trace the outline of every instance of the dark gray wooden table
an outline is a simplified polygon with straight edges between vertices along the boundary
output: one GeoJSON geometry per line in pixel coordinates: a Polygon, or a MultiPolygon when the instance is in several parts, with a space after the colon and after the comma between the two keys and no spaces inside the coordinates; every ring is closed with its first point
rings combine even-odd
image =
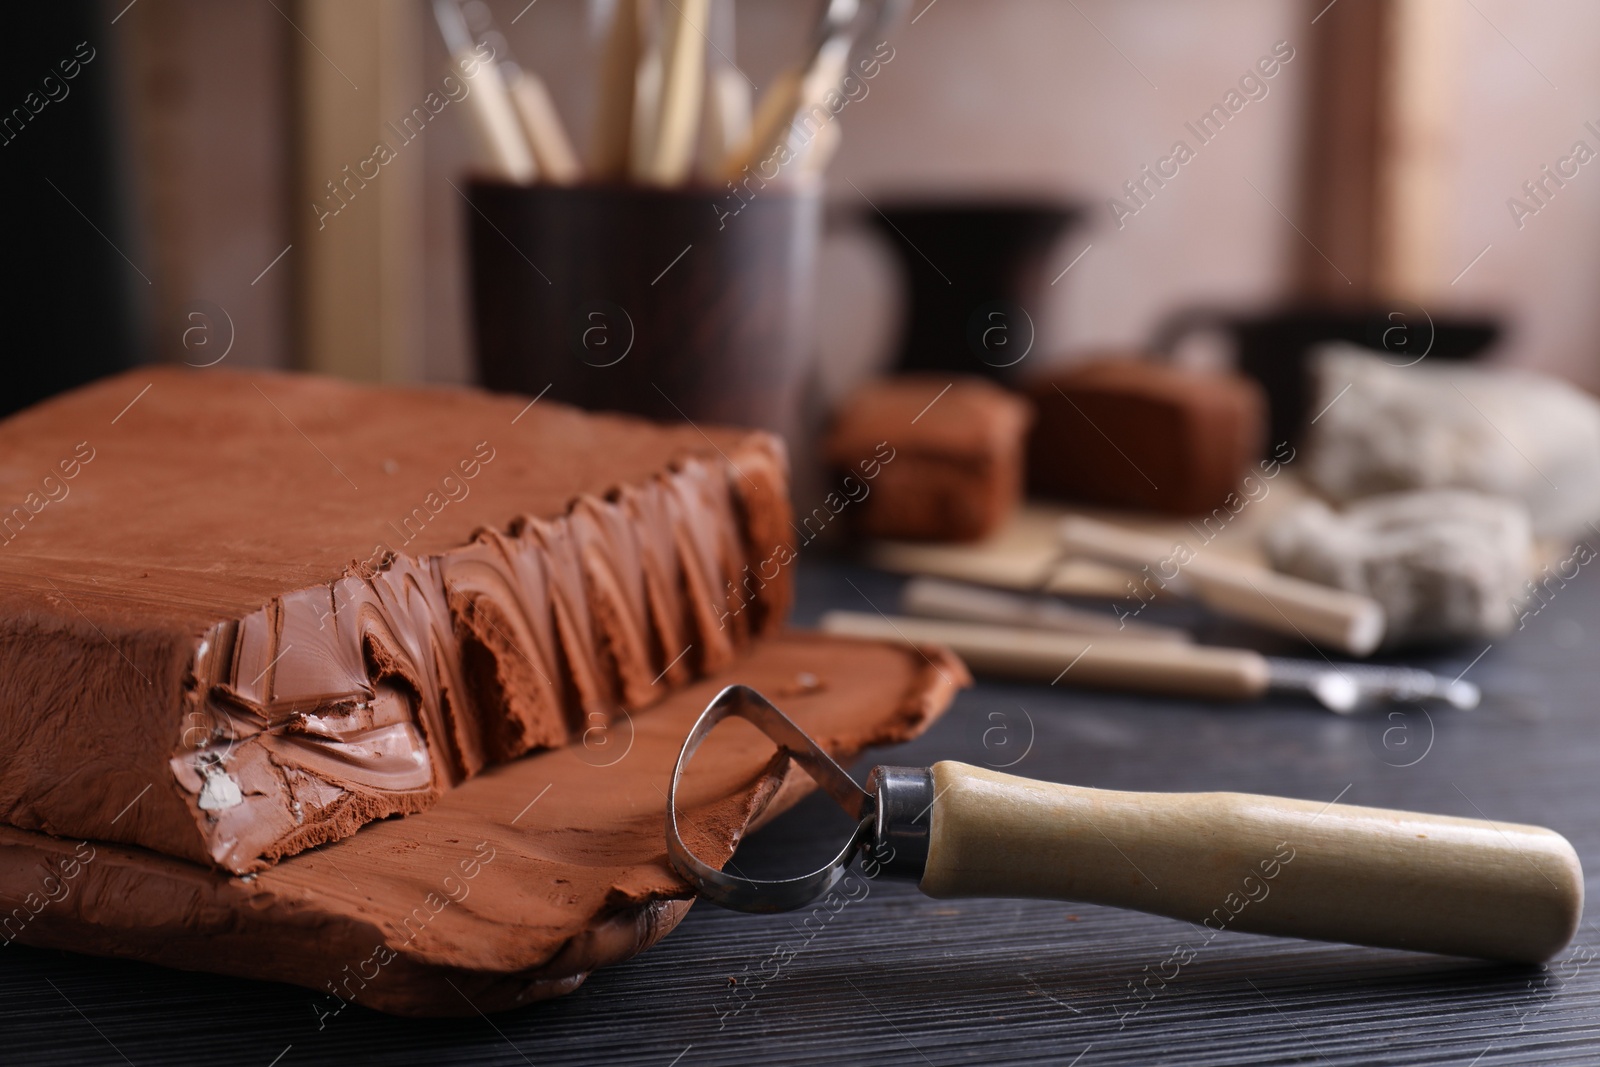
{"type": "MultiPolygon", "coordinates": [[[[933,902],[908,885],[881,881],[825,923],[730,914],[702,904],[656,949],[595,976],[575,994],[512,1014],[447,1021],[401,1021],[351,1006],[320,1029],[310,991],[10,946],[0,950],[0,1063],[269,1064],[636,1064],[660,1067],[755,1063],[990,1064],[1461,1064],[1600,1063],[1600,926],[1586,920],[1572,948],[1551,966],[1531,969],[1224,932],[1173,973],[1174,950],[1201,940],[1186,923],[1082,905],[1015,901],[933,902]],[[1134,987],[1154,972],[1167,979],[1153,996],[1134,987]]],[[[947,757],[1045,779],[1134,790],[1240,790],[1549,825],[1567,835],[1592,870],[1600,870],[1600,588],[1581,576],[1514,636],[1426,658],[1451,677],[1464,669],[1487,691],[1483,709],[1469,714],[1409,709],[1345,719],[1293,701],[1227,707],[987,682],[962,694],[946,717],[917,742],[861,762],[929,763],[947,757]]],[[[807,801],[741,849],[740,868],[772,871],[826,853],[841,828],[825,803],[807,801]]],[[[893,609],[899,580],[857,568],[805,561],[798,621],[806,624],[830,606],[893,609]]]]}

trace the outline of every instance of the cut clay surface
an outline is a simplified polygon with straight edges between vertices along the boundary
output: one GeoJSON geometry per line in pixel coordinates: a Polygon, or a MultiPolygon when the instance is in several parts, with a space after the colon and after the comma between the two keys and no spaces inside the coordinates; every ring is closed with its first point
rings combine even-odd
{"type": "Polygon", "coordinates": [[[425,810],[451,788],[499,761],[566,742],[734,662],[755,637],[777,629],[789,602],[789,570],[754,574],[790,536],[784,446],[766,433],[645,422],[464,389],[367,387],[307,376],[146,368],[60,396],[0,423],[0,821],[27,830],[133,844],[242,873],[352,832],[373,819],[425,810]]]}
{"type": "MultiPolygon", "coordinates": [[[[257,875],[238,877],[134,847],[61,839],[0,826],[0,920],[6,940],[296,984],[319,991],[319,1012],[337,1012],[345,1000],[392,1013],[440,1016],[499,1010],[570,992],[595,968],[627,958],[668,933],[684,915],[692,893],[665,861],[665,791],[681,741],[719,688],[737,682],[757,687],[841,761],[867,747],[907,740],[942,712],[968,675],[948,651],[791,633],[762,643],[741,662],[571,746],[501,764],[449,791],[427,812],[373,823],[344,840],[294,856],[257,875]]],[[[776,757],[772,744],[746,723],[730,720],[701,748],[679,797],[686,842],[710,863],[725,862],[746,828],[797,800],[812,783],[776,757]]]]}

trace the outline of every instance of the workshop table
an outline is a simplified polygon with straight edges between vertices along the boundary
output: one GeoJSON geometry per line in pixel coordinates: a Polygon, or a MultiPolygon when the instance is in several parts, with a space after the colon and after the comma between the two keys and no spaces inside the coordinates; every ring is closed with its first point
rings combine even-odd
{"type": "MultiPolygon", "coordinates": [[[[1012,900],[932,901],[908,884],[881,879],[835,914],[738,915],[701,903],[661,945],[596,975],[572,995],[492,1017],[408,1021],[351,1006],[320,1025],[312,991],[11,945],[0,950],[0,1063],[231,1064],[628,1064],[687,1067],[715,1064],[1190,1064],[1505,1064],[1600,1063],[1600,927],[1586,918],[1572,946],[1547,967],[1521,967],[1225,932],[1211,940],[1185,922],[1085,905],[1012,900]]],[[[1592,871],[1600,869],[1599,589],[1580,576],[1512,636],[1419,659],[1452,678],[1464,670],[1485,689],[1484,705],[1472,714],[1404,706],[1343,718],[1290,698],[1230,706],[985,681],[960,695],[945,717],[914,743],[866,755],[854,770],[879,762],[924,765],[947,757],[1041,779],[1114,789],[1255,792],[1549,826],[1568,836],[1592,871]]],[[[849,824],[815,796],[747,841],[736,859],[745,873],[787,871],[830,853],[849,824]]],[[[828,608],[894,611],[900,578],[808,557],[801,567],[797,623],[809,624],[828,608]]],[[[1206,640],[1245,640],[1274,653],[1311,651],[1214,627],[1206,640]]],[[[1193,622],[1182,607],[1165,607],[1150,618],[1193,622]]]]}

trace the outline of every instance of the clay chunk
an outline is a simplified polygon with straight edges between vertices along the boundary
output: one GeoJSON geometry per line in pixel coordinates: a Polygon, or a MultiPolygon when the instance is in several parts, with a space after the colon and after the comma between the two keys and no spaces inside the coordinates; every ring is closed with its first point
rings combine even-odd
{"type": "Polygon", "coordinates": [[[1307,501],[1279,518],[1265,533],[1264,546],[1275,569],[1300,577],[1374,598],[1382,604],[1386,621],[1386,642],[1389,646],[1495,636],[1509,631],[1515,616],[1507,607],[1515,604],[1529,568],[1532,538],[1528,513],[1518,502],[1464,490],[1423,490],[1371,496],[1336,513],[1319,501],[1307,501]]]}
{"type": "Polygon", "coordinates": [[[1068,501],[1184,515],[1204,513],[1222,504],[1264,445],[1265,401],[1259,385],[1239,376],[1189,371],[1131,356],[1099,359],[1045,375],[1027,388],[1038,412],[1028,446],[1028,484],[1031,492],[1068,501]]]}
{"type": "Polygon", "coordinates": [[[1382,493],[1428,489],[1464,489],[1518,501],[1527,508],[1536,536],[1562,538],[1581,534],[1586,524],[1600,518],[1600,401],[1568,382],[1527,370],[1426,361],[1399,367],[1358,346],[1331,344],[1318,349],[1314,361],[1320,415],[1308,429],[1306,475],[1315,487],[1335,501],[1347,502],[1382,493]]]}
{"type": "MultiPolygon", "coordinates": [[[[571,992],[595,969],[640,952],[671,931],[689,908],[692,891],[667,864],[665,844],[665,793],[679,747],[703,708],[725,684],[744,683],[761,690],[842,762],[871,746],[903,741],[925,729],[969,677],[948,651],[794,633],[766,639],[737,664],[563,747],[498,765],[453,789],[426,812],[371,824],[348,839],[291,857],[248,879],[140,849],[0,828],[0,939],[99,955],[129,957],[179,968],[294,983],[316,991],[309,1004],[325,1023],[351,1003],[408,1016],[473,1016],[571,992]]],[[[814,786],[746,724],[729,723],[710,736],[680,790],[680,824],[691,847],[710,864],[726,861],[747,829],[786,808],[814,786]]],[[[735,1013],[745,1002],[707,997],[708,1009],[735,1013]]]]}
{"type": "Polygon", "coordinates": [[[351,833],[378,818],[427,810],[449,789],[520,754],[561,745],[735,661],[758,636],[779,626],[791,595],[787,570],[752,583],[745,573],[788,537],[787,462],[779,440],[758,432],[654,424],[459,388],[370,388],[317,377],[148,368],[99,382],[16,415],[0,426],[0,822],[25,830],[132,845],[241,873],[351,833]]]}
{"type": "Polygon", "coordinates": [[[981,379],[930,375],[905,375],[868,383],[856,391],[841,407],[825,446],[827,461],[868,490],[852,507],[857,528],[867,536],[888,539],[961,542],[979,540],[996,531],[1015,509],[1022,493],[1022,454],[1032,411],[1025,399],[981,379]]]}

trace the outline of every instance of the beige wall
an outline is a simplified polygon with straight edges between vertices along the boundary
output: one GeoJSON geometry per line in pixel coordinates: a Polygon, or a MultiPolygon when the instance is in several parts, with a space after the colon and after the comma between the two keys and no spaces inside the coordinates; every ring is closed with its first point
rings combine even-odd
{"type": "Polygon", "coordinates": [[[1452,148],[1456,161],[1448,186],[1439,192],[1451,205],[1443,258],[1448,265],[1439,274],[1440,288],[1450,293],[1441,303],[1502,308],[1515,315],[1516,332],[1504,354],[1508,360],[1566,375],[1590,388],[1600,388],[1600,158],[1590,163],[1518,230],[1505,203],[1546,164],[1553,166],[1580,138],[1600,153],[1600,136],[1582,128],[1587,120],[1600,127],[1600,64],[1595,61],[1596,42],[1600,40],[1600,5],[1581,3],[1522,4],[1511,0],[1473,0],[1481,14],[1467,7],[1460,22],[1461,74],[1456,91],[1459,107],[1452,148]],[[1493,247],[1452,287],[1448,282],[1487,246],[1493,247]]]}
{"type": "MultiPolygon", "coordinates": [[[[1300,4],[1229,0],[1205,4],[1030,0],[990,3],[942,0],[895,36],[896,58],[859,110],[845,112],[846,142],[829,177],[830,189],[843,199],[858,198],[846,178],[874,198],[902,189],[1041,191],[1086,202],[1088,226],[1065,237],[1047,274],[1053,278],[1091,244],[1092,248],[1049,292],[1050,302],[1033,315],[1040,324],[1039,349],[1028,358],[1047,361],[1069,346],[1139,343],[1167,310],[1188,303],[1254,301],[1274,291],[1288,266],[1286,239],[1295,235],[1270,204],[1294,214],[1296,121],[1307,67],[1303,51],[1267,83],[1267,96],[1247,104],[1218,138],[1203,146],[1183,127],[1220,99],[1278,41],[1298,42],[1306,29],[1295,24],[1300,4]],[[1119,230],[1106,203],[1145,165],[1155,165],[1182,138],[1197,154],[1119,230]]],[[[827,314],[830,366],[880,354],[892,283],[871,249],[835,246],[827,260],[838,272],[823,283],[827,314]]]]}
{"type": "Polygon", "coordinates": [[[149,250],[151,285],[142,317],[148,332],[141,345],[154,358],[206,363],[226,352],[229,365],[270,366],[285,364],[291,350],[291,274],[282,261],[262,274],[288,244],[291,30],[269,4],[219,4],[211,0],[160,0],[131,7],[107,0],[106,21],[124,11],[107,36],[123,89],[115,103],[124,126],[123,145],[132,162],[122,173],[138,246],[149,250]]]}
{"type": "MultiPolygon", "coordinates": [[[[843,117],[844,146],[828,175],[828,192],[842,203],[861,203],[850,182],[875,199],[915,190],[1046,193],[1085,200],[1093,224],[1062,242],[1051,275],[1094,244],[1036,311],[1042,334],[1035,362],[1083,345],[1137,343],[1170,308],[1192,302],[1261,303],[1287,292],[1299,241],[1298,162],[1315,5],[1300,0],[939,0],[911,0],[916,21],[893,34],[896,57],[843,117]],[[1264,98],[1251,103],[1120,231],[1105,204],[1145,164],[1152,164],[1278,40],[1297,49],[1264,98]]],[[[1518,231],[1505,202],[1582,137],[1600,152],[1600,137],[1582,128],[1600,109],[1600,67],[1589,55],[1600,32],[1600,6],[1573,0],[1527,5],[1508,0],[1407,0],[1423,36],[1409,45],[1442,122],[1406,136],[1440,177],[1413,186],[1406,211],[1433,212],[1428,246],[1402,258],[1425,307],[1501,308],[1515,317],[1517,330],[1503,357],[1600,386],[1594,343],[1600,295],[1600,160],[1589,165],[1518,231]],[[1453,286],[1450,281],[1488,245],[1491,249],[1453,286]]],[[[289,256],[255,288],[247,282],[291,238],[292,220],[311,209],[285,193],[292,141],[284,124],[294,34],[269,7],[222,19],[191,0],[146,0],[125,17],[150,52],[127,69],[146,95],[173,108],[171,119],[136,138],[138,152],[177,154],[158,168],[142,162],[147,222],[157,225],[164,323],[191,295],[245,307],[242,359],[285,361],[289,256]]],[[[466,161],[465,115],[449,113],[427,131],[417,165],[425,260],[420,285],[421,374],[436,381],[470,378],[461,252],[465,205],[445,180],[459,178],[466,161]]],[[[886,355],[893,344],[899,281],[878,239],[844,232],[829,239],[823,260],[821,325],[827,382],[836,391],[886,355]]],[[[589,6],[579,0],[492,0],[520,55],[545,75],[574,132],[587,130],[594,49],[589,6]]],[[[786,0],[739,0],[739,62],[760,85],[800,49],[812,5],[786,0]]],[[[414,8],[425,29],[418,94],[441,73],[445,57],[420,0],[378,0],[414,8]]]]}

